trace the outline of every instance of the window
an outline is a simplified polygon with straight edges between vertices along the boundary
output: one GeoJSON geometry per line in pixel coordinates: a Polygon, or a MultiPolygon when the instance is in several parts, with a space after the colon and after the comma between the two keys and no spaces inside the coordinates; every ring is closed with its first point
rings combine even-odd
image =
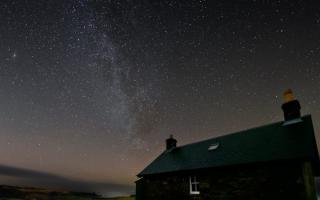
{"type": "Polygon", "coordinates": [[[199,187],[199,182],[197,180],[196,176],[191,176],[189,177],[190,185],[190,194],[200,194],[199,187]]]}
{"type": "Polygon", "coordinates": [[[215,144],[211,144],[208,149],[208,151],[216,150],[219,146],[219,143],[213,143],[215,144]]]}

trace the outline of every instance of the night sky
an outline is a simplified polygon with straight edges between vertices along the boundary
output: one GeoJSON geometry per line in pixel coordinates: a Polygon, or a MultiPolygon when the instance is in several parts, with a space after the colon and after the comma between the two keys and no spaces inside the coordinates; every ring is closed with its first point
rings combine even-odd
{"type": "Polygon", "coordinates": [[[164,0],[158,1],[112,0],[1,0],[0,7],[0,184],[50,187],[97,192],[109,195],[134,194],[134,183],[137,174],[165,148],[165,140],[171,133],[178,141],[178,145],[184,144],[282,120],[283,116],[281,109],[283,91],[290,87],[300,101],[303,114],[312,114],[316,132],[320,133],[320,45],[320,6],[314,1],[270,0],[240,0],[236,1],[208,0],[186,1],[164,0]]]}

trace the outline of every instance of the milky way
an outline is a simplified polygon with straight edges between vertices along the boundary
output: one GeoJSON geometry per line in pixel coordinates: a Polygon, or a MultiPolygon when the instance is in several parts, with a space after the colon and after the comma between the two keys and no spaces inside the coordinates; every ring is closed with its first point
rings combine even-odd
{"type": "Polygon", "coordinates": [[[70,183],[79,182],[79,190],[83,190],[83,184],[91,191],[112,195],[133,193],[135,176],[141,170],[164,149],[164,141],[172,133],[177,139],[179,145],[282,120],[281,99],[282,92],[288,88],[292,89],[301,103],[303,114],[311,113],[318,133],[320,117],[318,104],[320,91],[320,12],[316,2],[292,1],[242,1],[226,2],[201,0],[184,2],[174,1],[106,1],[100,0],[42,1],[5,0],[0,3],[0,143],[0,165],[6,169],[12,167],[17,175],[1,173],[0,182],[6,184],[24,183],[37,186],[68,187],[70,183]],[[40,175],[33,179],[20,175],[29,170],[40,175]],[[53,183],[37,181],[44,177],[55,177],[53,183]]]}

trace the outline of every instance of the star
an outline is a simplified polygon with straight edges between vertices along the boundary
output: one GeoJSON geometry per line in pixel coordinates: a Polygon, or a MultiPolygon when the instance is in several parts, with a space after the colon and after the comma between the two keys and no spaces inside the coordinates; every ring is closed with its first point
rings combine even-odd
{"type": "Polygon", "coordinates": [[[18,53],[14,52],[11,57],[12,59],[16,59],[17,55],[17,54],[18,53]]]}

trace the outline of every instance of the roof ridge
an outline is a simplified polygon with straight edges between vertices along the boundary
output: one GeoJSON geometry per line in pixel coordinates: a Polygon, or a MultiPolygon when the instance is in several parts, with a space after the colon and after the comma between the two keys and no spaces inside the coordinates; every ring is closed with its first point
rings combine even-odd
{"type": "MultiPolygon", "coordinates": [[[[250,128],[239,131],[233,132],[234,133],[229,133],[215,137],[210,138],[199,141],[186,144],[177,147],[175,148],[180,148],[193,145],[204,142],[215,139],[217,139],[230,136],[237,134],[246,133],[253,130],[263,128],[269,126],[275,125],[281,123],[285,122],[282,120],[283,121],[279,121],[268,124],[263,125],[250,128]]],[[[301,118],[305,118],[311,116],[311,114],[308,114],[301,116],[301,118]]]]}
{"type": "Polygon", "coordinates": [[[243,163],[260,162],[268,162],[287,159],[293,160],[300,159],[315,160],[319,159],[316,149],[314,133],[311,115],[304,115],[301,119],[305,122],[294,125],[283,126],[283,121],[279,121],[224,135],[204,140],[174,148],[172,151],[164,151],[151,163],[138,174],[138,177],[149,175],[184,170],[188,170],[208,168],[223,166],[229,166],[243,163]],[[213,152],[208,150],[208,145],[216,142],[223,142],[224,146],[213,152]],[[302,132],[305,134],[297,134],[302,132]]]}

